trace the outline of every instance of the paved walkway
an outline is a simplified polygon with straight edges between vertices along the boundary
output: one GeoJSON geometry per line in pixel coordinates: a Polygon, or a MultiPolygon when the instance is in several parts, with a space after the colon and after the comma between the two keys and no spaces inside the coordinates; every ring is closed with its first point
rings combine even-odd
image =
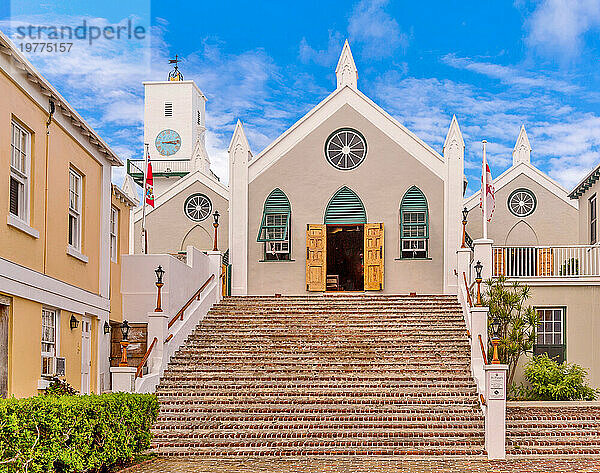
{"type": "Polygon", "coordinates": [[[127,469],[127,473],[282,473],[450,473],[464,472],[489,473],[553,473],[557,472],[584,473],[600,472],[600,459],[553,459],[549,458],[500,461],[490,461],[473,459],[461,460],[385,460],[359,459],[321,460],[317,459],[295,460],[269,460],[259,459],[231,460],[227,459],[211,460],[177,460],[160,458],[155,461],[127,469]]]}

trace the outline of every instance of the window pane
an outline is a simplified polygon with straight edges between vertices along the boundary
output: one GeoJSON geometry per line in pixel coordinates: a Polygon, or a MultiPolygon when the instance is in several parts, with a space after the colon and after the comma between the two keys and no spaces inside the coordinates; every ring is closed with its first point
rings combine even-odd
{"type": "Polygon", "coordinates": [[[546,334],[545,337],[545,344],[552,344],[553,342],[553,335],[551,334],[546,334]]]}
{"type": "Polygon", "coordinates": [[[562,344],[562,334],[560,333],[555,333],[554,336],[554,344],[562,344]]]}

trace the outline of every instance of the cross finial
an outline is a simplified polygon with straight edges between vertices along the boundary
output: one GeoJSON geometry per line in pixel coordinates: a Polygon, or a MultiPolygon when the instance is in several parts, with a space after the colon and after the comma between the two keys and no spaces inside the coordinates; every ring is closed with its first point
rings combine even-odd
{"type": "Polygon", "coordinates": [[[183,77],[182,73],[178,70],[178,63],[182,61],[179,59],[177,54],[176,53],[175,59],[169,59],[169,64],[174,64],[174,70],[170,71],[168,76],[168,80],[173,81],[182,81],[183,77]]]}

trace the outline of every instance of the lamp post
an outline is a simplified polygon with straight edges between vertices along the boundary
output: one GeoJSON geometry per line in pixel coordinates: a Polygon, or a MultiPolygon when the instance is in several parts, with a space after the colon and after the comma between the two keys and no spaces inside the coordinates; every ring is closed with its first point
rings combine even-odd
{"type": "Polygon", "coordinates": [[[218,251],[217,238],[217,230],[219,223],[218,223],[220,215],[218,211],[218,210],[214,212],[213,216],[214,220],[213,224],[214,228],[214,240],[213,251],[218,251]]]}
{"type": "Polygon", "coordinates": [[[476,306],[482,306],[481,293],[480,284],[481,286],[482,278],[482,272],[483,266],[480,261],[477,261],[476,265],[475,266],[476,275],[477,293],[476,306]]]}
{"type": "Polygon", "coordinates": [[[493,351],[492,364],[500,364],[500,361],[498,357],[498,347],[500,336],[500,321],[498,317],[494,317],[491,324],[492,330],[492,339],[493,351]]]}
{"type": "Polygon", "coordinates": [[[469,211],[468,211],[466,207],[462,210],[462,218],[463,216],[462,225],[462,241],[461,248],[466,248],[466,231],[467,219],[469,211]]]}
{"type": "Polygon", "coordinates": [[[165,272],[162,268],[162,267],[163,266],[159,265],[155,272],[157,278],[157,282],[155,283],[157,288],[157,302],[155,310],[155,312],[162,312],[161,303],[161,289],[164,285],[162,281],[163,276],[165,272]]]}
{"type": "Polygon", "coordinates": [[[128,367],[127,358],[127,347],[129,344],[128,336],[130,328],[129,324],[125,319],[121,325],[122,339],[120,343],[121,347],[121,360],[119,364],[120,367],[128,367]]]}
{"type": "Polygon", "coordinates": [[[77,328],[79,324],[79,320],[72,314],[69,321],[71,331],[77,328]]]}
{"type": "Polygon", "coordinates": [[[109,334],[111,330],[110,326],[108,322],[109,321],[105,321],[103,328],[104,334],[109,334]]]}

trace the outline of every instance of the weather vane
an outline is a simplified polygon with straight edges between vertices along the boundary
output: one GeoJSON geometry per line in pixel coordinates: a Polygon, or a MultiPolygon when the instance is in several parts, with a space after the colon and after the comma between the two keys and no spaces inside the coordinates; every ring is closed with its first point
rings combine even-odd
{"type": "Polygon", "coordinates": [[[168,76],[168,80],[173,81],[181,81],[183,80],[183,76],[181,72],[180,72],[178,68],[178,64],[181,60],[179,59],[177,54],[176,53],[175,59],[171,59],[169,60],[169,64],[174,64],[174,70],[170,71],[168,76]]]}

